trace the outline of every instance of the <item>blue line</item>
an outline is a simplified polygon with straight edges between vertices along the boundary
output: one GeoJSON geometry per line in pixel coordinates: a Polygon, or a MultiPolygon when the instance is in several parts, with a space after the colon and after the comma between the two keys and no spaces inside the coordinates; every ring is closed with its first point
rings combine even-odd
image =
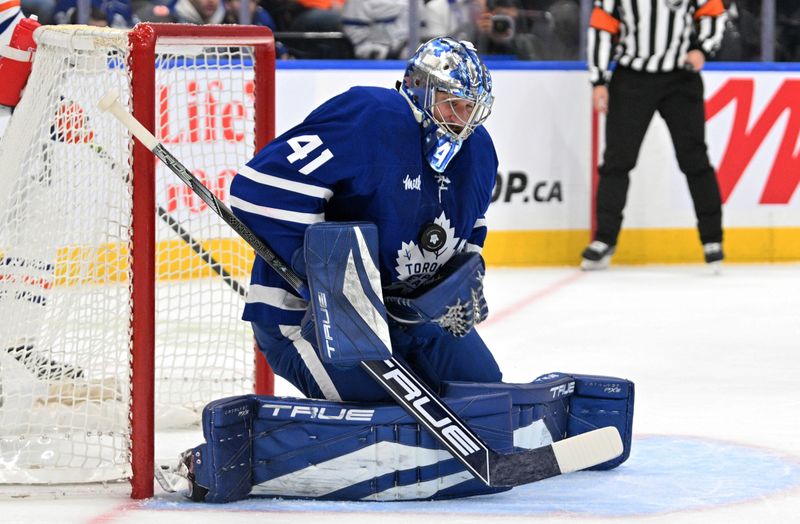
{"type": "MultiPolygon", "coordinates": [[[[401,60],[386,60],[382,61],[364,60],[277,60],[277,69],[282,70],[392,70],[401,71],[405,69],[406,62],[401,60]]],[[[510,70],[552,71],[556,70],[567,71],[587,71],[586,62],[580,61],[522,61],[507,59],[497,59],[490,56],[485,58],[486,65],[491,71],[510,70]]],[[[705,67],[708,71],[775,71],[779,72],[794,71],[800,71],[800,62],[708,62],[705,67]]]]}
{"type": "MultiPolygon", "coordinates": [[[[276,67],[280,70],[389,70],[404,71],[406,64],[404,60],[385,60],[381,61],[365,60],[278,60],[276,67]]],[[[490,70],[556,70],[581,71],[586,70],[585,62],[573,61],[523,61],[486,58],[485,63],[490,70]]]]}
{"type": "Polygon", "coordinates": [[[779,72],[788,71],[800,71],[800,62],[710,62],[706,64],[705,68],[709,70],[722,71],[775,71],[779,72]]]}
{"type": "Polygon", "coordinates": [[[279,70],[391,70],[404,71],[406,63],[405,61],[395,60],[374,61],[370,60],[304,60],[278,60],[275,67],[279,70]]]}

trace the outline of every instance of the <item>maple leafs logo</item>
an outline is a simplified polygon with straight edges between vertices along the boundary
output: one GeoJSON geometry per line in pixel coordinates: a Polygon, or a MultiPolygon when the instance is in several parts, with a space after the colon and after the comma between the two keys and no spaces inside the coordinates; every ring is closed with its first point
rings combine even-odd
{"type": "Polygon", "coordinates": [[[420,247],[416,241],[403,242],[396,258],[396,266],[399,282],[392,284],[389,288],[405,291],[411,290],[428,281],[431,276],[456,253],[456,248],[461,240],[455,235],[455,231],[443,211],[440,216],[434,220],[434,224],[440,226],[446,233],[446,238],[441,248],[435,251],[429,251],[420,247]]]}

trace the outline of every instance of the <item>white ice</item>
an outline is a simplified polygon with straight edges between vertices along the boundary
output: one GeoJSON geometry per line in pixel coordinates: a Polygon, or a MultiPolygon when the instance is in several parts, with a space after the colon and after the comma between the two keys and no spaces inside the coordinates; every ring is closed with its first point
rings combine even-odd
{"type": "MultiPolygon", "coordinates": [[[[157,522],[184,523],[358,523],[575,522],[721,523],[800,522],[800,265],[725,265],[720,275],[713,275],[705,265],[616,267],[604,272],[584,273],[572,268],[489,269],[485,285],[492,315],[479,327],[510,382],[525,382],[550,371],[623,376],[636,382],[633,455],[623,466],[612,472],[580,472],[495,495],[462,500],[418,503],[331,503],[258,499],[229,505],[196,505],[157,490],[155,499],[138,503],[127,498],[124,486],[91,494],[45,495],[8,499],[0,486],[0,522],[89,523],[157,522]]],[[[164,459],[201,441],[200,434],[158,434],[157,455],[164,459]]],[[[277,394],[293,394],[286,382],[278,381],[277,394]]]]}

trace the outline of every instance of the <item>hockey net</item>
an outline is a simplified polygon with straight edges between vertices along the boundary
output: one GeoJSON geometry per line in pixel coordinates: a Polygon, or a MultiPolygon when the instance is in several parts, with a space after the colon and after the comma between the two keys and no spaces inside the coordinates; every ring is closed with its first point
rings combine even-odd
{"type": "MultiPolygon", "coordinates": [[[[96,103],[111,87],[119,91],[121,101],[224,201],[235,170],[274,135],[274,46],[268,29],[240,26],[190,26],[142,23],[131,31],[55,25],[36,30],[38,49],[27,88],[0,143],[0,484],[60,484],[132,479],[134,498],[150,496],[153,489],[153,428],[197,424],[203,405],[216,398],[253,391],[254,359],[252,332],[240,319],[253,252],[228,227],[112,118],[96,109],[96,103]]],[[[269,376],[261,374],[260,392],[268,392],[269,376]]]]}

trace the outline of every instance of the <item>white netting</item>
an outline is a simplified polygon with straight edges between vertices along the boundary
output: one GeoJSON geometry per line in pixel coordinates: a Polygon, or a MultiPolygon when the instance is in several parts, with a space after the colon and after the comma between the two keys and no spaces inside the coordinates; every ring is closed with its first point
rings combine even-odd
{"type": "MultiPolygon", "coordinates": [[[[0,144],[0,483],[83,482],[124,478],[130,475],[131,321],[130,229],[132,210],[132,140],[114,118],[95,109],[97,100],[110,88],[118,89],[122,104],[131,106],[131,80],[127,31],[56,26],[37,31],[39,46],[28,86],[0,144]]],[[[156,177],[157,222],[156,276],[156,421],[171,426],[198,423],[201,407],[215,398],[252,391],[252,336],[248,326],[239,320],[243,299],[235,284],[246,282],[252,252],[169,171],[158,165],[156,177]],[[236,282],[221,278],[206,257],[212,256],[236,282]]],[[[201,48],[177,43],[156,47],[156,132],[165,145],[223,198],[236,168],[252,155],[254,146],[252,60],[246,47],[201,48]]]]}
{"type": "MultiPolygon", "coordinates": [[[[189,407],[198,412],[210,399],[252,389],[252,332],[240,319],[243,299],[231,284],[212,270],[209,263],[193,252],[188,243],[172,230],[165,219],[158,219],[158,273],[166,284],[157,288],[158,315],[155,333],[163,349],[157,353],[156,379],[159,395],[157,401],[162,407],[189,407]]],[[[157,47],[157,135],[164,145],[219,197],[225,200],[230,181],[236,171],[254,153],[252,70],[247,65],[253,63],[247,48],[203,48],[178,44],[157,47]]],[[[237,284],[247,282],[253,251],[186,186],[171,172],[159,163],[156,171],[158,211],[178,221],[193,238],[203,241],[203,247],[231,273],[237,284]]]]}

